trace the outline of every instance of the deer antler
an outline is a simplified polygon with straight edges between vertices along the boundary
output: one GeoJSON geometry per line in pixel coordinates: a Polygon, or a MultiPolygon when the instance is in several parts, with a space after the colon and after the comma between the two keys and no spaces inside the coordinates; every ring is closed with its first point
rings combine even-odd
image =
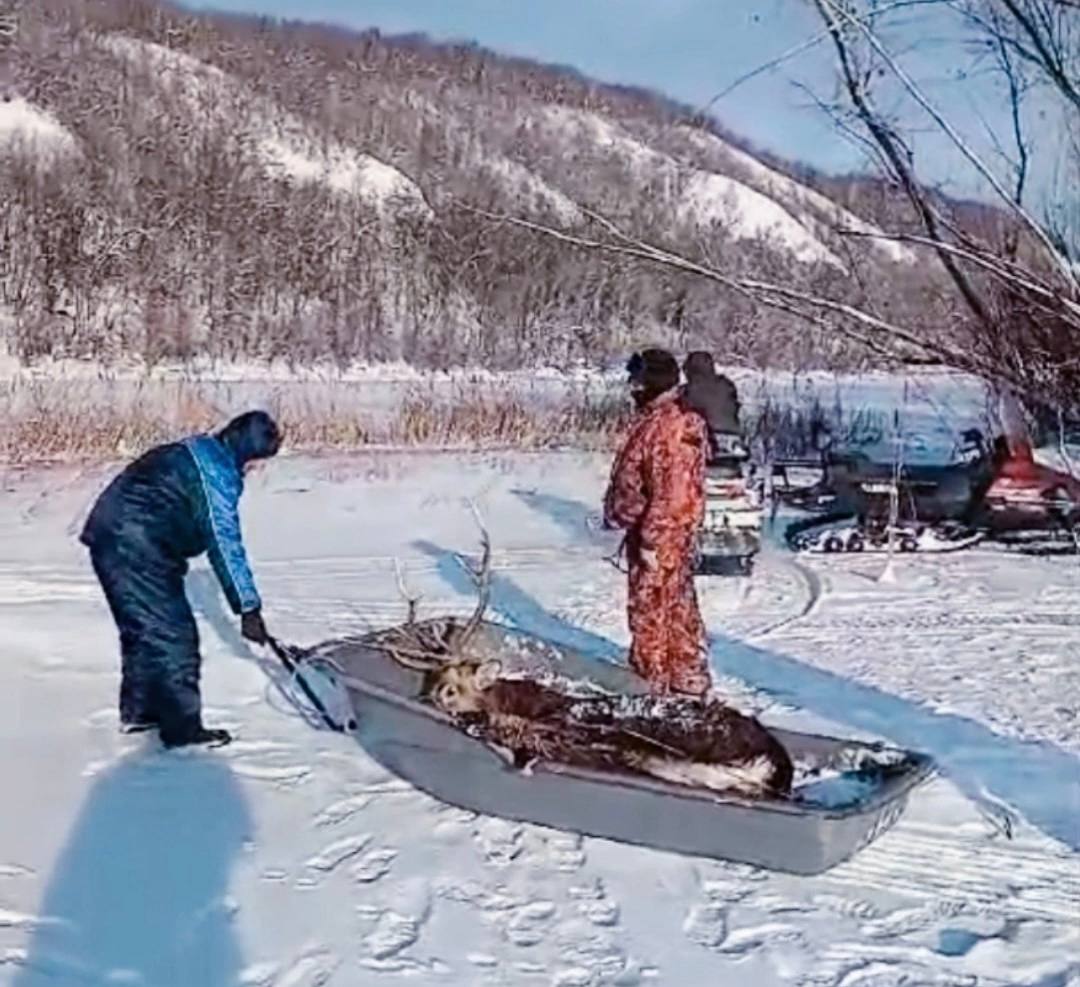
{"type": "Polygon", "coordinates": [[[390,628],[369,640],[369,646],[387,653],[402,665],[411,669],[423,672],[431,671],[446,663],[445,653],[446,649],[441,640],[425,641],[420,634],[421,627],[406,627],[390,628]]]}
{"type": "Polygon", "coordinates": [[[399,561],[394,560],[398,590],[408,607],[406,623],[372,636],[369,642],[371,646],[387,653],[403,666],[418,671],[427,672],[464,662],[463,651],[481,623],[489,603],[491,582],[491,542],[486,528],[475,504],[470,501],[470,507],[481,533],[482,552],[479,570],[470,570],[478,588],[479,597],[474,611],[463,628],[457,633],[458,623],[452,618],[419,623],[415,619],[420,596],[411,596],[407,587],[403,569],[399,561]]]}
{"type": "Polygon", "coordinates": [[[483,619],[489,603],[491,584],[491,544],[488,532],[474,502],[470,501],[470,507],[481,534],[482,553],[479,571],[472,574],[478,588],[478,598],[477,605],[458,639],[457,646],[459,650],[464,647],[475,633],[483,619]]]}
{"type": "Polygon", "coordinates": [[[407,588],[403,569],[399,559],[395,557],[394,561],[395,575],[399,593],[407,605],[407,613],[406,626],[411,628],[415,624],[418,606],[421,596],[411,596],[407,588]]]}
{"type": "Polygon", "coordinates": [[[407,668],[425,673],[436,669],[443,663],[439,658],[423,652],[400,648],[388,642],[371,642],[372,647],[388,652],[398,663],[407,668]]]}

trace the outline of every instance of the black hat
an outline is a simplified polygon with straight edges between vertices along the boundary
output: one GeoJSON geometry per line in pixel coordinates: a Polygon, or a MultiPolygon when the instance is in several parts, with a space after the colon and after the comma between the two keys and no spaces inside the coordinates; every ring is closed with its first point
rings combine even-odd
{"type": "Polygon", "coordinates": [[[652,397],[676,387],[680,381],[680,370],[675,357],[664,349],[650,348],[634,354],[628,362],[627,369],[631,382],[652,397]]]}
{"type": "Polygon", "coordinates": [[[264,411],[251,411],[234,418],[216,436],[231,450],[238,466],[242,466],[248,461],[273,457],[278,452],[281,442],[281,431],[272,417],[264,411]]]}
{"type": "Polygon", "coordinates": [[[715,364],[712,355],[708,351],[698,350],[690,353],[685,360],[683,368],[688,380],[692,377],[710,378],[716,376],[715,364]]]}

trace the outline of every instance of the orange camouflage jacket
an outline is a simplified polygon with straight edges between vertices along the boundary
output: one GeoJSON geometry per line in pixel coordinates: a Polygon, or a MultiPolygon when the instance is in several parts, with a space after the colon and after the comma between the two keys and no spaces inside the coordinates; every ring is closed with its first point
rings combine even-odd
{"type": "Polygon", "coordinates": [[[605,524],[635,532],[644,548],[655,548],[672,535],[685,535],[701,523],[704,513],[704,486],[708,433],[704,418],[683,403],[677,390],[656,399],[638,415],[614,463],[604,502],[605,524]]]}

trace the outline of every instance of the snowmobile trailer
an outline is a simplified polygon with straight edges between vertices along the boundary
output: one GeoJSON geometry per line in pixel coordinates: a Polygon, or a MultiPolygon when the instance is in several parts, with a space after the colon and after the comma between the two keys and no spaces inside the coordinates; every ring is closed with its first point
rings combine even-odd
{"type": "MultiPolygon", "coordinates": [[[[479,813],[627,843],[696,856],[734,861],[797,874],[820,874],[864,848],[900,819],[911,790],[934,772],[928,755],[871,744],[770,728],[810,781],[783,799],[748,799],[661,781],[643,775],[586,770],[557,763],[535,762],[525,770],[513,767],[505,758],[422,699],[423,677],[360,637],[326,643],[308,654],[337,668],[355,714],[355,735],[364,749],[387,770],[441,801],[479,813]],[[814,780],[859,764],[849,775],[854,783],[818,800],[814,780]]],[[[516,673],[539,677],[554,675],[585,681],[613,693],[636,694],[647,691],[643,682],[627,669],[487,620],[480,623],[474,645],[516,673]]]]}

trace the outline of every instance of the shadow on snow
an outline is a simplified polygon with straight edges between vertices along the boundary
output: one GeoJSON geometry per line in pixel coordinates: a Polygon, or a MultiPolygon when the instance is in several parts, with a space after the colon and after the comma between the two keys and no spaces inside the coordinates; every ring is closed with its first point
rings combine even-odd
{"type": "Polygon", "coordinates": [[[141,750],[120,760],[94,783],[53,871],[39,909],[41,920],[30,939],[26,963],[17,973],[11,987],[52,987],[56,984],[103,983],[152,984],[156,987],[231,987],[238,979],[242,961],[227,900],[231,865],[251,835],[251,820],[243,797],[228,766],[219,757],[199,751],[165,754],[141,750]]]}

